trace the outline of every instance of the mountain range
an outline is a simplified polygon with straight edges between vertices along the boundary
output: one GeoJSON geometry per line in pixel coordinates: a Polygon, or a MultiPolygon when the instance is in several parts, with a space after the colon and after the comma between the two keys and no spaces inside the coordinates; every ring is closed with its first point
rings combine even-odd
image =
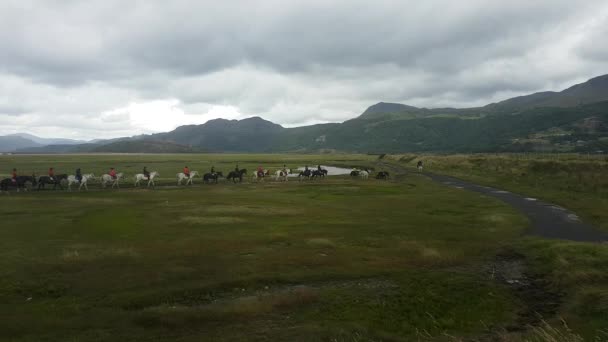
{"type": "Polygon", "coordinates": [[[191,125],[181,126],[170,132],[85,143],[74,141],[54,140],[46,143],[24,135],[0,137],[0,150],[8,151],[48,153],[59,152],[165,152],[169,153],[192,152],[311,152],[336,151],[370,153],[421,152],[477,152],[530,151],[589,152],[608,151],[608,75],[603,75],[558,92],[540,92],[474,108],[420,108],[402,104],[381,102],[369,107],[359,116],[346,122],[287,128],[258,117],[239,120],[215,119],[201,125],[191,125]],[[31,141],[30,145],[24,146],[23,139],[31,141]]]}

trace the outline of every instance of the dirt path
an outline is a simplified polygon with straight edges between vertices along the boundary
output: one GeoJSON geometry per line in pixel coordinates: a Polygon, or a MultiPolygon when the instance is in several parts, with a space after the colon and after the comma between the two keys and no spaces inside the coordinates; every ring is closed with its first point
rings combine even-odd
{"type": "MultiPolygon", "coordinates": [[[[484,194],[499,199],[517,209],[526,215],[530,220],[531,224],[528,233],[546,238],[570,240],[584,242],[608,242],[608,234],[600,231],[589,225],[582,222],[576,214],[562,207],[536,199],[512,193],[507,191],[480,185],[465,181],[452,177],[424,172],[424,175],[435,181],[454,188],[472,191],[484,194]]],[[[405,168],[393,164],[379,163],[384,168],[390,169],[398,175],[403,175],[408,172],[405,168]]]]}

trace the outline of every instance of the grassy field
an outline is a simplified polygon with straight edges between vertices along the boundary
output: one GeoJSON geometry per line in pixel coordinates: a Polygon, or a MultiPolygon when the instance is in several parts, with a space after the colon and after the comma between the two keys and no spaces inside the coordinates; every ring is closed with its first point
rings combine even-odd
{"type": "MultiPolygon", "coordinates": [[[[571,155],[520,155],[502,154],[446,155],[420,155],[408,154],[387,156],[386,160],[409,168],[413,171],[418,160],[423,160],[426,171],[444,174],[538,198],[569,208],[599,229],[608,230],[608,160],[606,156],[571,155]]],[[[581,331],[587,339],[608,340],[608,245],[592,244],[528,238],[518,241],[515,248],[527,256],[531,266],[538,274],[544,274],[552,287],[563,294],[561,307],[559,314],[574,330],[581,331]],[[600,337],[594,336],[592,331],[599,332],[600,337]]]]}
{"type": "Polygon", "coordinates": [[[600,337],[606,324],[608,252],[605,247],[521,237],[528,221],[511,208],[492,198],[442,186],[418,175],[401,176],[389,182],[333,177],[322,181],[277,183],[198,185],[188,188],[174,187],[174,175],[185,165],[202,172],[213,166],[226,172],[238,164],[252,170],[258,165],[273,169],[284,164],[291,168],[317,163],[341,166],[375,166],[375,155],[87,155],[83,156],[0,156],[0,169],[43,173],[50,165],[67,174],[77,167],[99,175],[112,165],[131,176],[145,166],[162,174],[162,183],[170,186],[151,189],[96,190],[88,192],[43,191],[0,196],[0,341],[139,341],[264,340],[307,341],[454,340],[489,339],[551,341],[563,334],[563,340],[600,337]],[[547,326],[532,316],[532,311],[543,311],[552,297],[535,298],[508,281],[522,277],[539,286],[540,293],[553,293],[564,299],[557,312],[548,311],[547,326]],[[560,328],[559,315],[575,330],[571,333],[560,328]]]}
{"type": "Polygon", "coordinates": [[[570,154],[497,154],[450,155],[446,156],[434,155],[419,155],[410,154],[389,156],[388,159],[394,160],[413,168],[418,160],[424,160],[426,170],[434,172],[448,174],[482,184],[500,187],[514,192],[536,197],[564,206],[578,213],[588,221],[603,229],[608,231],[608,162],[608,157],[600,155],[593,156],[570,154]]]}

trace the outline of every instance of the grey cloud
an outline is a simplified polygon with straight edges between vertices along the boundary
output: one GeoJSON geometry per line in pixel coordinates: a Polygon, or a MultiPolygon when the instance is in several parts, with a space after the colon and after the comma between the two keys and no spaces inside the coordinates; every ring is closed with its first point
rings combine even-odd
{"type": "MultiPolygon", "coordinates": [[[[492,2],[484,0],[458,2],[446,0],[424,1],[251,1],[139,1],[127,2],[115,0],[99,2],[60,1],[7,1],[0,5],[0,114],[66,117],[64,124],[82,132],[92,132],[83,118],[99,119],[100,115],[136,102],[176,98],[187,114],[196,116],[214,105],[234,106],[245,116],[260,115],[287,125],[345,120],[361,112],[369,105],[379,101],[393,101],[428,107],[481,105],[504,97],[560,87],[603,73],[608,55],[605,45],[598,43],[607,33],[608,4],[601,0],[578,2],[566,0],[492,2]]],[[[104,131],[123,134],[124,130],[108,123],[104,131]]],[[[126,112],[112,119],[127,123],[126,112]]],[[[137,127],[130,127],[134,134],[139,132],[137,127]]]]}

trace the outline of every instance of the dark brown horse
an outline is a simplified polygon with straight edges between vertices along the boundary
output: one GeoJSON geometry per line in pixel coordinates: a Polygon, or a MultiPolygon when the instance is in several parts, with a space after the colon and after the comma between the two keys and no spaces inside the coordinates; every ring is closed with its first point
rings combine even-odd
{"type": "Polygon", "coordinates": [[[22,189],[25,191],[27,191],[26,183],[31,183],[33,187],[37,185],[36,176],[17,176],[15,180],[11,178],[3,179],[0,183],[0,191],[8,191],[10,187],[15,187],[18,192],[22,189]]]}
{"type": "Polygon", "coordinates": [[[60,175],[53,176],[52,180],[50,176],[43,176],[39,177],[38,182],[38,190],[44,189],[46,184],[53,184],[53,188],[51,189],[55,190],[58,185],[61,190],[63,190],[61,183],[63,180],[67,180],[67,174],[60,174],[60,175]]]}
{"type": "Polygon", "coordinates": [[[231,171],[226,178],[228,179],[226,180],[233,180],[234,183],[238,182],[236,181],[242,182],[243,176],[243,175],[247,173],[247,170],[245,169],[241,169],[237,171],[231,171]]]}

